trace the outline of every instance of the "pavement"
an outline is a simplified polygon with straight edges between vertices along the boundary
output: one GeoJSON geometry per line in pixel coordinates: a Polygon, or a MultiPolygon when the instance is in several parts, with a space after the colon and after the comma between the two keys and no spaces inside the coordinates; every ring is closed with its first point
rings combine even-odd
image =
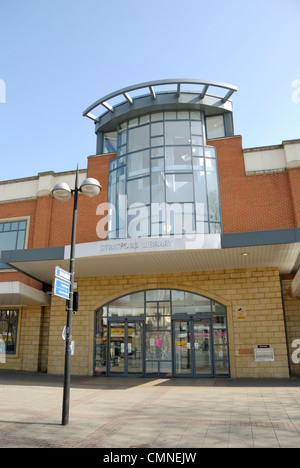
{"type": "Polygon", "coordinates": [[[61,423],[63,384],[63,377],[45,374],[0,370],[0,448],[62,448],[149,449],[167,449],[186,450],[206,448],[300,448],[300,378],[276,379],[148,379],[105,377],[83,377],[75,376],[71,377],[70,412],[69,424],[64,427],[61,423]]]}

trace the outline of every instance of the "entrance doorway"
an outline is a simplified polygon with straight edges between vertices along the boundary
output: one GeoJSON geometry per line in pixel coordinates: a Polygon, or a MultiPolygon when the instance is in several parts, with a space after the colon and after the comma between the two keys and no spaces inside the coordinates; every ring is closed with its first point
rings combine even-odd
{"type": "Polygon", "coordinates": [[[211,323],[211,319],[196,319],[192,318],[188,320],[176,320],[173,322],[174,330],[174,367],[176,376],[187,376],[194,377],[203,376],[212,377],[213,375],[212,342],[212,336],[211,332],[212,328],[211,323]]]}
{"type": "Polygon", "coordinates": [[[98,309],[95,316],[94,374],[98,375],[119,376],[170,377],[230,377],[228,332],[226,307],[208,298],[187,291],[168,289],[152,289],[138,292],[123,296],[98,309]]]}
{"type": "Polygon", "coordinates": [[[144,372],[144,322],[140,320],[125,320],[109,322],[109,344],[108,375],[116,375],[129,376],[131,375],[142,376],[144,372]]]}

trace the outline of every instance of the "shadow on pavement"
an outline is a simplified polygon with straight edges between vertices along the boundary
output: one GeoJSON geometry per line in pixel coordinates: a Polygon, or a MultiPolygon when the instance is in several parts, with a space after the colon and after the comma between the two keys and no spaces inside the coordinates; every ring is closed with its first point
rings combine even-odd
{"type": "MultiPolygon", "coordinates": [[[[300,377],[292,377],[288,379],[272,378],[247,378],[241,379],[221,378],[217,379],[211,378],[165,378],[161,379],[155,378],[140,378],[118,377],[84,376],[71,376],[71,387],[74,388],[108,389],[113,390],[127,389],[139,386],[143,386],[147,385],[161,387],[258,387],[300,387],[300,377]]],[[[52,375],[40,372],[31,372],[0,369],[0,385],[14,385],[43,386],[58,387],[63,388],[63,383],[64,379],[63,375],[52,375]]]]}

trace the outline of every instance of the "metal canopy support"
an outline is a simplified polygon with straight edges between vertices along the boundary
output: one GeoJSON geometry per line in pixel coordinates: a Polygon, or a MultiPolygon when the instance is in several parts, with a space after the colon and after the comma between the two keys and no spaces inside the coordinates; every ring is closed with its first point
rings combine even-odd
{"type": "Polygon", "coordinates": [[[201,95],[201,99],[203,99],[205,96],[208,90],[209,86],[210,85],[205,85],[202,91],[201,95]]]}
{"type": "Polygon", "coordinates": [[[102,105],[111,112],[114,113],[114,109],[111,105],[106,102],[102,102],[102,105]]]}
{"type": "Polygon", "coordinates": [[[234,92],[234,90],[231,90],[223,97],[222,102],[224,103],[228,101],[228,100],[234,92]]]}
{"type": "Polygon", "coordinates": [[[181,86],[180,82],[177,86],[177,98],[179,98],[181,93],[181,86]]]}
{"type": "Polygon", "coordinates": [[[154,86],[150,86],[149,88],[153,99],[155,100],[156,98],[156,94],[153,87],[154,86]]]}
{"type": "Polygon", "coordinates": [[[128,102],[132,105],[133,105],[133,100],[130,95],[126,92],[122,94],[124,95],[124,96],[128,102]]]}
{"type": "Polygon", "coordinates": [[[106,101],[123,95],[127,101],[132,105],[134,105],[134,99],[128,94],[132,91],[136,91],[145,88],[149,89],[153,100],[158,99],[154,87],[157,86],[167,86],[172,85],[177,87],[177,100],[182,94],[182,85],[186,84],[189,85],[197,85],[202,86],[202,90],[199,94],[201,101],[205,97],[210,86],[227,90],[228,92],[224,97],[218,96],[223,104],[227,102],[233,93],[237,91],[237,87],[224,83],[195,79],[168,79],[164,80],[160,80],[142,83],[127,87],[107,95],[92,104],[83,112],[83,116],[90,118],[95,121],[99,122],[101,115],[97,118],[91,113],[91,111],[101,105],[108,109],[112,114],[116,110],[106,101]]]}
{"type": "Polygon", "coordinates": [[[87,113],[86,116],[87,117],[94,121],[97,121],[98,120],[97,117],[90,113],[87,113]]]}

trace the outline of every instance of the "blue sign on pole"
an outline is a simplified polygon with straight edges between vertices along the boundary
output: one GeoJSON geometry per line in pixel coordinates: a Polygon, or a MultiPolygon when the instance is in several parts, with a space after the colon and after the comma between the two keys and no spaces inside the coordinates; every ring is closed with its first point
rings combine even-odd
{"type": "Polygon", "coordinates": [[[56,267],[55,270],[55,277],[56,277],[64,281],[70,282],[71,280],[71,274],[68,272],[64,270],[59,267],[56,267]]]}
{"type": "Polygon", "coordinates": [[[57,278],[55,278],[54,287],[54,295],[61,297],[65,299],[69,299],[70,293],[70,283],[68,283],[57,278]]]}

